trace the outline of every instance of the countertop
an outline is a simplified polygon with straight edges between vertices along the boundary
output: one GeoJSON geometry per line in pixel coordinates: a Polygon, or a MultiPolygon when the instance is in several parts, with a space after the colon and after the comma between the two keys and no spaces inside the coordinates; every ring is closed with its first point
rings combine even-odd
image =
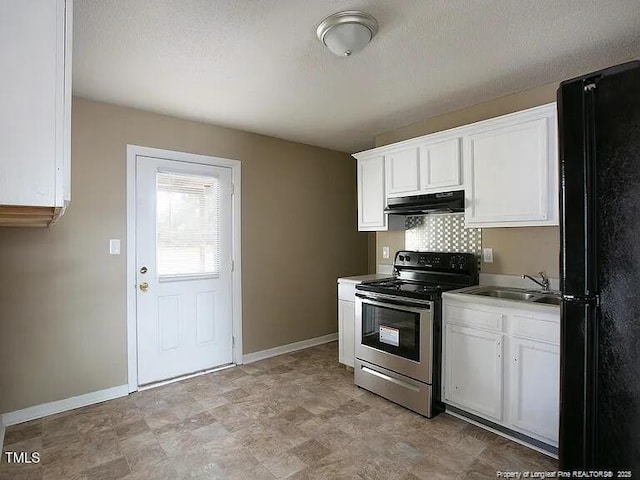
{"type": "Polygon", "coordinates": [[[560,306],[554,305],[531,302],[504,299],[486,296],[468,294],[467,292],[475,290],[478,286],[473,286],[451,291],[443,292],[443,298],[449,298],[457,301],[478,304],[482,304],[490,306],[512,309],[527,310],[533,312],[559,314],[560,306]]]}
{"type": "Polygon", "coordinates": [[[345,277],[338,278],[338,283],[347,283],[358,284],[367,281],[376,280],[381,279],[392,278],[392,275],[384,274],[370,274],[366,275],[361,275],[357,276],[345,277]]]}

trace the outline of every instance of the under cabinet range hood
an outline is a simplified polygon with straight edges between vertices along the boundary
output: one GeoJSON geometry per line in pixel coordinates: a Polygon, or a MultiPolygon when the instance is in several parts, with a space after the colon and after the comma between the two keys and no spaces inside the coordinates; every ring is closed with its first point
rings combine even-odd
{"type": "Polygon", "coordinates": [[[384,213],[407,216],[412,215],[420,215],[436,213],[451,213],[464,211],[464,190],[438,193],[389,198],[384,213]]]}

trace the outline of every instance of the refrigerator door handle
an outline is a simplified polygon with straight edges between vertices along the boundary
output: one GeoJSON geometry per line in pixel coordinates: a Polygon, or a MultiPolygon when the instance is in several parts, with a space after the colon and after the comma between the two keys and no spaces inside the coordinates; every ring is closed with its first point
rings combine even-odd
{"type": "Polygon", "coordinates": [[[600,295],[575,295],[565,294],[561,297],[563,301],[571,303],[577,303],[595,306],[600,306],[600,295]]]}

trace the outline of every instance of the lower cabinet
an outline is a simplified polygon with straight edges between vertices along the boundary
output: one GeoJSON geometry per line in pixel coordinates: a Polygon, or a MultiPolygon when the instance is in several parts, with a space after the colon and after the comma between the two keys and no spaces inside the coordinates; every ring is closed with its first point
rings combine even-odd
{"type": "Polygon", "coordinates": [[[338,318],[339,362],[353,368],[355,354],[354,350],[355,346],[355,302],[338,299],[338,318]]]}
{"type": "MultiPolygon", "coordinates": [[[[545,310],[528,311],[514,307],[497,306],[451,301],[445,293],[443,304],[444,331],[443,386],[443,397],[446,403],[479,417],[553,446],[558,445],[559,411],[559,373],[560,361],[559,338],[559,310],[550,307],[545,310]],[[503,319],[492,323],[485,320],[493,317],[503,319]]],[[[455,298],[456,294],[448,294],[455,298]]]]}
{"type": "Polygon", "coordinates": [[[445,401],[466,407],[475,413],[484,415],[498,421],[502,420],[503,376],[502,345],[503,339],[501,334],[482,331],[477,329],[461,327],[456,325],[445,325],[445,347],[447,354],[445,360],[445,401]]]}
{"type": "Polygon", "coordinates": [[[514,428],[534,436],[539,436],[550,439],[557,439],[559,419],[559,371],[560,353],[559,346],[517,338],[509,338],[509,360],[511,402],[510,422],[514,428]]]}
{"type": "Polygon", "coordinates": [[[338,348],[339,362],[349,367],[354,368],[355,352],[355,301],[356,285],[362,281],[353,279],[357,277],[338,278],[338,348]]]}

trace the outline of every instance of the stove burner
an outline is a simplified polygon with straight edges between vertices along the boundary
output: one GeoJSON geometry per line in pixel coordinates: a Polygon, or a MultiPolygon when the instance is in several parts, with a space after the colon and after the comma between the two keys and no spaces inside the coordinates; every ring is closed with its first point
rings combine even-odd
{"type": "Polygon", "coordinates": [[[394,263],[394,277],[375,281],[367,282],[357,285],[356,289],[376,293],[438,301],[442,292],[476,284],[478,280],[476,257],[472,254],[464,253],[399,251],[396,255],[394,263]]]}

